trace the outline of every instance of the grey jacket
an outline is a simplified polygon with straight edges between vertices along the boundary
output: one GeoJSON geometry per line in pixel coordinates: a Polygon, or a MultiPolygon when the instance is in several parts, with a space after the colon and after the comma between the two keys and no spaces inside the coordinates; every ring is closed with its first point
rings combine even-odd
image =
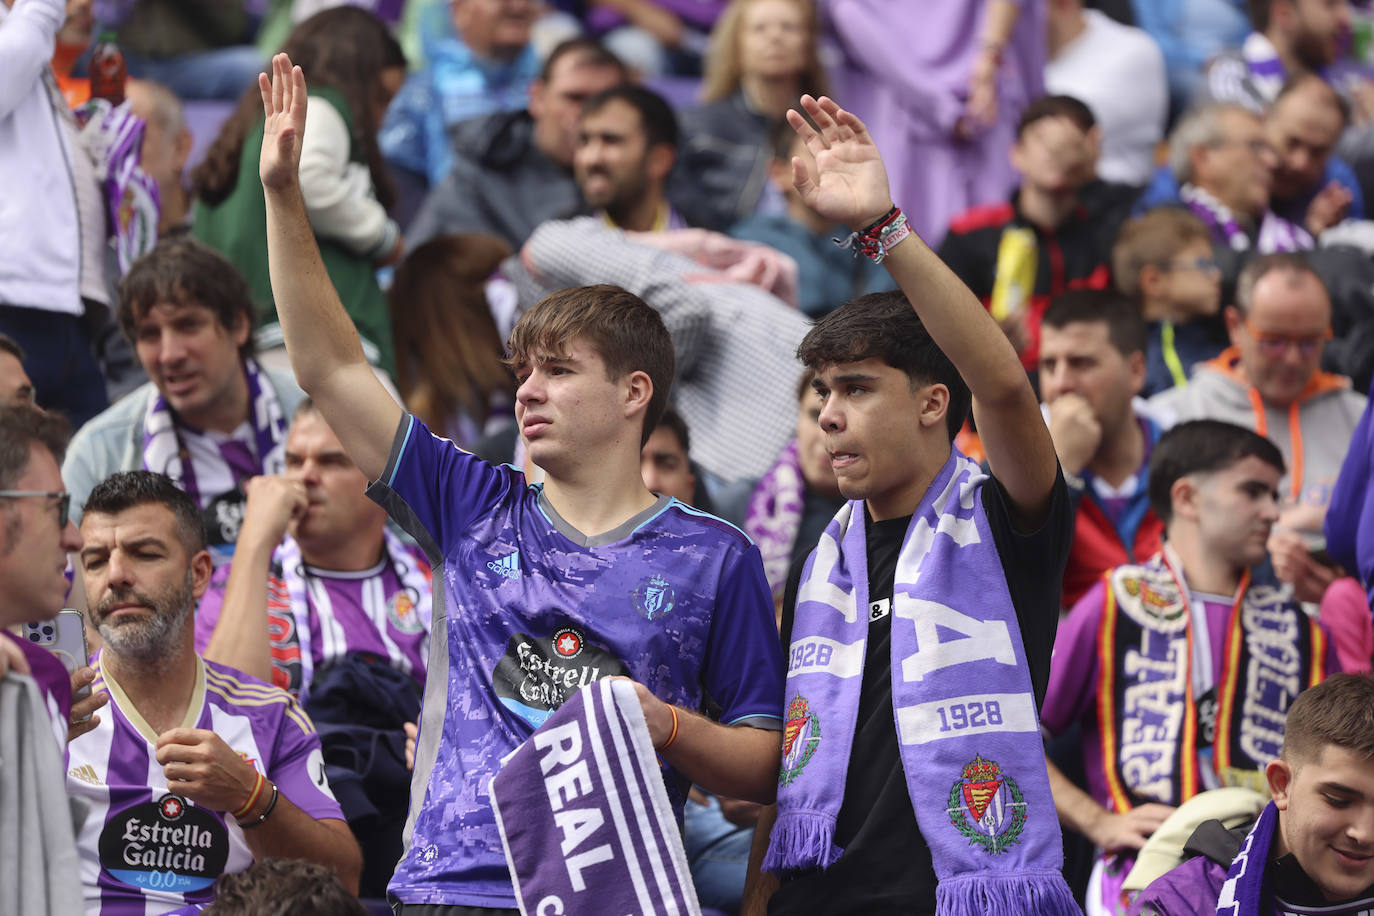
{"type": "Polygon", "coordinates": [[[542,221],[573,215],[582,207],[582,199],[570,172],[547,157],[533,142],[534,122],[527,111],[496,113],[461,122],[449,133],[454,155],[453,168],[443,181],[429,192],[405,235],[409,250],[436,236],[453,233],[487,233],[500,237],[517,249],[542,221]]]}
{"type": "MultiPolygon", "coordinates": [[[[71,440],[62,469],[63,482],[71,496],[71,517],[79,524],[84,504],[93,488],[111,474],[118,471],[139,469],[143,466],[144,420],[150,401],[157,393],[155,385],[151,381],[136,389],[82,426],[71,440]]],[[[289,420],[304,395],[291,375],[264,369],[263,373],[275,392],[284,417],[289,420]]]]}

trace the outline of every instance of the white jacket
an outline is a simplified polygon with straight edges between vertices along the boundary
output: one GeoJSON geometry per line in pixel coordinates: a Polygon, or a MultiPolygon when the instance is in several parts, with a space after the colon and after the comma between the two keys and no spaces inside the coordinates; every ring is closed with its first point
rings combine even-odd
{"type": "Polygon", "coordinates": [[[73,150],[59,112],[54,107],[43,77],[54,50],[56,33],[65,19],[64,0],[17,0],[11,10],[0,4],[0,304],[27,306],[76,315],[84,312],[80,292],[81,265],[81,230],[73,178],[73,150]]]}

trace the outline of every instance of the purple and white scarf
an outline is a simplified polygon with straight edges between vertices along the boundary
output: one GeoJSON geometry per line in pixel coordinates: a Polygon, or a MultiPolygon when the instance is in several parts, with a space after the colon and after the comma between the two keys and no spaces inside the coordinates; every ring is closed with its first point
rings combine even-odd
{"type": "Polygon", "coordinates": [[[1257,239],[1252,243],[1251,237],[1240,224],[1231,210],[1206,191],[1192,184],[1184,184],[1180,189],[1180,198],[1192,212],[1204,222],[1215,240],[1222,241],[1233,250],[1243,252],[1255,247],[1260,254],[1309,250],[1315,247],[1315,241],[1305,229],[1267,210],[1260,225],[1257,239]]]}
{"type": "MultiPolygon", "coordinates": [[[[165,398],[160,393],[151,399],[144,417],[143,468],[167,475],[204,510],[207,502],[222,494],[201,492],[194,465],[180,438],[177,421],[165,398]]],[[[279,474],[285,471],[284,453],[287,425],[275,391],[254,360],[246,359],[243,364],[249,390],[250,408],[249,421],[253,429],[256,452],[257,472],[263,474],[279,474]]]]}
{"type": "MultiPolygon", "coordinates": [[[[1043,916],[1081,913],[1061,875],[1061,836],[1046,771],[1038,715],[1015,610],[981,498],[981,488],[990,479],[971,461],[954,449],[915,511],[897,560],[892,607],[892,693],[901,760],[918,825],[933,854],[938,916],[1043,916]]],[[[863,502],[851,501],[834,517],[805,566],[791,638],[778,809],[764,870],[784,872],[831,865],[843,852],[832,843],[855,731],[867,636],[869,591],[863,502]]]]}
{"type": "Polygon", "coordinates": [[[115,107],[104,99],[93,99],[77,112],[77,119],[83,126],[80,133],[82,143],[94,161],[97,180],[101,181],[105,196],[106,215],[115,247],[120,275],[126,273],[134,260],[151,250],[157,241],[160,212],[160,197],[157,183],[141,168],[141,152],[146,126],[142,119],[132,114],[130,103],[126,101],[115,107]]]}
{"type": "Polygon", "coordinates": [[[773,465],[760,480],[751,494],[746,510],[744,529],[760,550],[766,577],[775,600],[783,593],[791,561],[792,549],[798,535],[805,502],[805,481],[801,470],[798,441],[794,438],[785,447],[773,465]]]}
{"type": "MultiPolygon", "coordinates": [[[[306,702],[313,679],[314,663],[310,614],[312,603],[321,617],[331,616],[327,588],[310,589],[307,582],[299,543],[288,535],[276,550],[275,559],[281,566],[282,578],[286,586],[300,658],[299,686],[293,691],[302,705],[306,702]]],[[[431,576],[396,534],[386,527],[383,533],[387,561],[393,565],[404,593],[414,596],[412,612],[428,633],[432,618],[431,576]]],[[[373,621],[393,663],[404,662],[407,656],[388,636],[384,602],[378,602],[378,613],[374,614],[373,621]]],[[[427,657],[427,649],[420,654],[427,657]]]]}
{"type": "Polygon", "coordinates": [[[650,916],[701,916],[681,839],[680,828],[672,810],[634,685],[623,679],[601,679],[576,692],[504,762],[490,784],[490,797],[522,915],[604,916],[611,913],[650,916]]]}

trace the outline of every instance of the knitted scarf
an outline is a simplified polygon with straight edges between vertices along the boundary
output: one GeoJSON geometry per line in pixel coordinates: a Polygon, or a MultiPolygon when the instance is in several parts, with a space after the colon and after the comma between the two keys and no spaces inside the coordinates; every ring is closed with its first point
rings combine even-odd
{"type": "MultiPolygon", "coordinates": [[[[897,560],[892,611],[892,689],[901,760],[918,826],[932,850],[939,916],[1017,916],[1080,913],[1061,875],[1061,837],[1047,778],[1035,700],[1016,615],[980,495],[989,478],[955,449],[915,511],[897,560]]],[[[778,812],[764,868],[775,873],[829,866],[842,854],[833,841],[856,724],[867,636],[869,591],[863,502],[852,501],[839,511],[806,563],[798,597],[790,650],[778,812]]]]}
{"type": "Polygon", "coordinates": [[[759,548],[767,581],[775,599],[783,593],[790,564],[793,546],[796,540],[804,509],[805,495],[805,481],[801,470],[798,441],[794,438],[788,444],[754,489],[747,505],[744,528],[759,548]]]}
{"type": "MultiPolygon", "coordinates": [[[[1206,191],[1191,184],[1184,184],[1180,189],[1180,200],[1207,225],[1214,238],[1224,241],[1234,251],[1248,251],[1253,245],[1249,235],[1241,226],[1231,210],[1206,191]]],[[[1308,250],[1315,247],[1315,242],[1306,230],[1278,216],[1271,211],[1265,211],[1254,246],[1262,254],[1308,250]]]]}

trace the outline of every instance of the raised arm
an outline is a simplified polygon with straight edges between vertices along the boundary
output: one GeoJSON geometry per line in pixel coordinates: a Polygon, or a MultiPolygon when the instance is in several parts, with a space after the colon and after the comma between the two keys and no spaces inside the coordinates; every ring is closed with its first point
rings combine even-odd
{"type": "Polygon", "coordinates": [[[266,226],[271,286],[292,368],[301,387],[310,395],[356,465],[374,481],[383,471],[403,411],[381,384],[366,361],[357,331],[342,305],[322,261],[300,189],[299,170],[302,137],[306,120],[307,92],[303,72],[280,53],[272,60],[272,80],[264,74],[258,78],[265,111],[265,127],[259,168],[266,202],[266,226]]]}
{"type": "MultiPolygon", "coordinates": [[[[974,414],[990,466],[1008,495],[1019,524],[1034,528],[1045,519],[1058,467],[1054,447],[1027,376],[1010,342],[980,302],[919,237],[912,233],[889,249],[883,263],[913,306],[930,335],[951,360],[972,392],[974,414]]],[[[789,121],[804,141],[811,156],[793,158],[794,182],[806,203],[821,214],[858,232],[880,221],[893,205],[881,156],[863,122],[828,98],[817,100],[808,95],[801,102],[819,129],[813,129],[795,110],[788,113],[789,121]]]]}

